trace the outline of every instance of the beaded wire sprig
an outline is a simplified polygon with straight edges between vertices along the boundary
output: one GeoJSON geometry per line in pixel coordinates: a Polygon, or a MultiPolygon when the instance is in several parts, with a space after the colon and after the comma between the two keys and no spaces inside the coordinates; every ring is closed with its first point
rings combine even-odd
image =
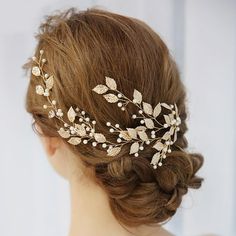
{"type": "Polygon", "coordinates": [[[32,74],[37,78],[41,78],[44,83],[36,86],[36,94],[46,97],[48,104],[43,105],[43,109],[49,109],[48,114],[48,118],[58,118],[64,125],[57,131],[62,138],[68,139],[68,143],[75,145],[79,145],[80,143],[87,144],[91,141],[93,147],[100,145],[106,150],[108,156],[115,156],[119,154],[124,145],[130,144],[130,149],[129,154],[139,157],[139,151],[143,150],[151,145],[156,151],[150,163],[154,169],[162,165],[162,161],[166,158],[166,154],[171,152],[170,146],[174,144],[177,139],[177,133],[180,129],[181,120],[178,113],[178,109],[176,104],[159,103],[153,108],[151,104],[142,101],[142,95],[138,90],[134,89],[132,101],[117,89],[116,81],[112,78],[105,76],[105,84],[100,84],[93,88],[92,90],[96,93],[103,96],[108,103],[117,103],[118,107],[120,107],[122,111],[125,111],[127,105],[130,103],[138,108],[138,113],[132,115],[132,119],[139,119],[140,125],[134,128],[130,128],[122,129],[119,124],[112,125],[109,121],[105,125],[109,127],[109,132],[113,133],[117,133],[117,138],[116,143],[109,141],[103,134],[96,131],[96,121],[91,119],[85,111],[77,107],[76,108],[70,107],[66,114],[69,121],[69,123],[64,120],[64,114],[62,109],[58,108],[56,100],[52,99],[50,93],[54,84],[54,76],[46,73],[43,68],[47,60],[43,57],[44,51],[40,49],[40,55],[38,59],[35,57],[32,58],[36,65],[32,66],[32,74]],[[164,115],[165,124],[160,123],[156,118],[161,115],[164,115]],[[166,130],[163,136],[158,135],[161,130],[166,130]],[[75,121],[77,117],[78,122],[75,121]]]}

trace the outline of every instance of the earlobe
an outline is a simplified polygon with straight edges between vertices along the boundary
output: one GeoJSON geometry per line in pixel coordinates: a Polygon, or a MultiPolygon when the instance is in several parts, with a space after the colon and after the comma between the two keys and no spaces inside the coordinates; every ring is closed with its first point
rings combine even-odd
{"type": "Polygon", "coordinates": [[[58,138],[52,137],[44,137],[43,140],[46,152],[47,152],[48,156],[53,157],[55,154],[59,146],[59,142],[58,138]]]}

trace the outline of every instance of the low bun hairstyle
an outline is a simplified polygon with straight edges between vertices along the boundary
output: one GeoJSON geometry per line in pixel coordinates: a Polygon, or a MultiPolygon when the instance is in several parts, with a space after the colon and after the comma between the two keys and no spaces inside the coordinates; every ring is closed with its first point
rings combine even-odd
{"type": "MultiPolygon", "coordinates": [[[[150,224],[163,223],[173,216],[181,203],[183,195],[187,193],[189,188],[200,188],[203,179],[195,175],[203,163],[203,156],[198,153],[191,153],[187,151],[188,144],[185,135],[187,128],[186,122],[187,116],[185,87],[180,78],[177,66],[170,54],[168,49],[162,40],[149,26],[138,20],[109,12],[92,8],[85,11],[79,11],[72,9],[46,17],[45,21],[41,24],[37,38],[38,42],[35,55],[39,55],[39,50],[43,48],[48,62],[45,66],[46,71],[55,76],[55,83],[53,91],[53,96],[63,110],[67,111],[70,106],[77,106],[82,108],[97,121],[97,129],[109,139],[112,135],[104,124],[108,121],[119,124],[124,128],[137,126],[129,114],[135,113],[134,107],[130,107],[124,112],[114,104],[108,104],[102,96],[98,96],[91,90],[98,84],[103,84],[105,75],[115,79],[119,88],[127,97],[131,97],[134,89],[140,90],[145,101],[151,104],[155,104],[159,102],[176,103],[178,107],[181,120],[180,129],[177,140],[172,147],[172,152],[168,154],[161,167],[155,169],[149,164],[155,149],[147,148],[140,153],[139,157],[130,156],[128,148],[123,147],[118,157],[108,157],[105,150],[82,144],[74,146],[63,140],[70,149],[75,153],[85,166],[92,170],[94,174],[94,179],[104,190],[108,196],[111,209],[117,220],[127,226],[138,226],[144,224],[150,224]]],[[[42,107],[44,99],[35,93],[36,81],[31,77],[26,98],[26,109],[31,114],[46,136],[59,137],[57,130],[62,126],[57,119],[48,119],[47,112],[42,107]]],[[[31,68],[32,64],[28,62],[24,67],[31,68]]]]}

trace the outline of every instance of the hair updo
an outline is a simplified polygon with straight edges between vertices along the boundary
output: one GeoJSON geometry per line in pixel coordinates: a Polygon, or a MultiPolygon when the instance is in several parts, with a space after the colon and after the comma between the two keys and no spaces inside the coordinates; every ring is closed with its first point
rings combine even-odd
{"type": "MultiPolygon", "coordinates": [[[[49,63],[45,64],[45,71],[55,76],[55,85],[53,91],[53,96],[63,110],[67,111],[70,106],[77,106],[82,108],[97,121],[97,129],[106,136],[112,138],[112,135],[104,124],[108,121],[119,124],[123,127],[133,127],[135,122],[127,111],[122,111],[115,104],[108,104],[102,96],[98,96],[91,90],[98,84],[103,84],[105,75],[115,79],[119,88],[126,96],[131,98],[134,88],[141,92],[146,102],[153,104],[164,102],[170,104],[177,103],[181,120],[180,129],[177,140],[172,146],[172,152],[167,154],[167,158],[163,161],[163,165],[155,170],[150,164],[154,149],[148,148],[141,152],[139,157],[130,156],[126,147],[122,147],[122,154],[117,157],[108,157],[104,150],[87,145],[74,146],[65,142],[72,151],[76,153],[85,165],[94,171],[95,181],[100,184],[108,196],[111,209],[117,220],[127,226],[138,226],[144,224],[151,224],[164,222],[174,215],[182,200],[182,196],[187,193],[188,188],[199,188],[203,179],[194,175],[202,165],[204,159],[200,153],[190,153],[186,151],[188,144],[184,135],[187,130],[186,121],[187,116],[186,107],[186,97],[185,88],[180,78],[177,66],[171,56],[167,47],[158,35],[146,24],[136,19],[92,8],[85,11],[77,11],[73,9],[47,17],[45,22],[41,24],[39,32],[37,36],[38,42],[35,55],[39,54],[39,49],[44,49],[45,55],[49,63]]],[[[44,136],[60,137],[57,131],[61,126],[60,121],[56,119],[49,119],[47,113],[42,107],[45,99],[35,93],[36,80],[30,79],[26,100],[26,110],[32,114],[36,122],[42,129],[44,136]]],[[[133,107],[129,107],[130,113],[133,107]]]]}

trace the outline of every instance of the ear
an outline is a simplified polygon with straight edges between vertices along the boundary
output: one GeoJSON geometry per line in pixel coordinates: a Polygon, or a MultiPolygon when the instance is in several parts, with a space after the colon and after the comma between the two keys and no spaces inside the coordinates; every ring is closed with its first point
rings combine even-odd
{"type": "MultiPolygon", "coordinates": [[[[55,154],[57,150],[60,146],[61,142],[60,144],[61,140],[60,139],[56,137],[52,137],[40,136],[40,139],[46,152],[46,153],[49,157],[53,157],[55,154]]],[[[39,125],[35,124],[37,130],[41,133],[42,133],[41,127],[39,125]]]]}

